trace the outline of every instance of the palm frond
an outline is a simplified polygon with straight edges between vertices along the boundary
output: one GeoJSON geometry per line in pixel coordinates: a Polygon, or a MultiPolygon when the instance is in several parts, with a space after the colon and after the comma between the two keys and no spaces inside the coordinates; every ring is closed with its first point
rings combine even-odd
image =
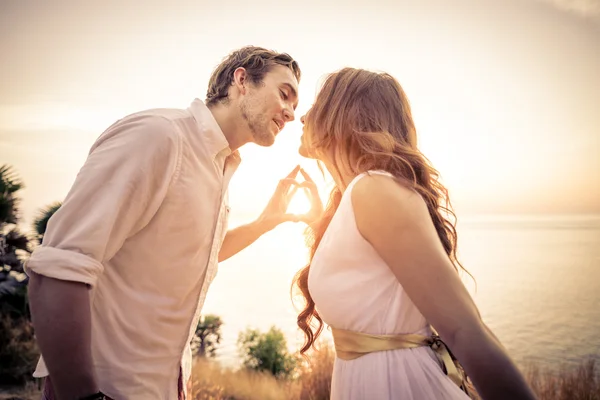
{"type": "Polygon", "coordinates": [[[5,164],[5,165],[0,166],[0,227],[6,224],[16,224],[18,221],[18,206],[19,198],[14,194],[24,188],[24,184],[11,166],[5,164]]]}
{"type": "Polygon", "coordinates": [[[5,243],[9,251],[14,251],[21,250],[29,252],[29,238],[18,230],[17,228],[12,228],[5,236],[5,243]]]}
{"type": "Polygon", "coordinates": [[[58,210],[61,206],[63,202],[55,202],[39,210],[37,215],[34,220],[33,224],[33,228],[39,238],[40,242],[44,235],[46,231],[48,223],[50,219],[58,210]]]}
{"type": "Polygon", "coordinates": [[[0,193],[7,193],[11,194],[16,192],[24,188],[24,185],[22,181],[14,170],[12,166],[5,164],[0,167],[0,193]]]}

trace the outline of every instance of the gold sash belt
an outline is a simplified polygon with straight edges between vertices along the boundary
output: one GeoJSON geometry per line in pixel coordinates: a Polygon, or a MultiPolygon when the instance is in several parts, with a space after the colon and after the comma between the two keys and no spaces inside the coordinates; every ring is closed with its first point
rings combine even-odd
{"type": "Polygon", "coordinates": [[[427,336],[415,334],[387,335],[375,335],[338,329],[332,327],[335,348],[338,358],[346,360],[352,360],[373,352],[402,349],[408,349],[426,346],[431,347],[438,359],[444,367],[446,373],[456,385],[457,384],[460,388],[463,384],[463,379],[456,366],[447,348],[441,339],[437,335],[427,336]]]}

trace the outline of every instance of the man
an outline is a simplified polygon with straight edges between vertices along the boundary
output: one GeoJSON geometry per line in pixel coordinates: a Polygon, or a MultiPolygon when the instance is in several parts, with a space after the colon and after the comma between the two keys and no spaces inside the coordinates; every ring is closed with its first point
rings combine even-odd
{"type": "Polygon", "coordinates": [[[286,123],[293,120],[298,98],[299,66],[290,56],[257,47],[245,47],[230,54],[214,71],[210,79],[206,102],[195,100],[187,110],[164,109],[144,111],[128,116],[109,127],[95,143],[62,206],[50,221],[43,243],[32,255],[26,267],[30,276],[29,293],[33,321],[42,356],[34,376],[46,376],[45,397],[61,399],[185,399],[191,372],[190,339],[194,332],[208,288],[215,275],[218,262],[229,258],[284,221],[299,219],[285,212],[298,167],[280,183],[272,199],[256,221],[226,233],[228,213],[227,189],[230,179],[240,162],[238,147],[250,142],[269,147],[286,123]]]}

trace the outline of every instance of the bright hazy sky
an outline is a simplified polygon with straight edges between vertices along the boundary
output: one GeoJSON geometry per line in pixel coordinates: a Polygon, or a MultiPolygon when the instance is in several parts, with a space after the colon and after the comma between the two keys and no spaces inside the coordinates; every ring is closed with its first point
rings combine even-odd
{"type": "MultiPolygon", "coordinates": [[[[288,52],[299,61],[303,74],[297,118],[311,106],[319,81],[327,73],[348,65],[386,71],[398,78],[410,98],[420,138],[420,147],[440,171],[459,214],[520,213],[600,213],[600,0],[402,0],[281,2],[272,0],[234,1],[173,0],[169,1],[0,0],[0,163],[12,164],[26,183],[22,205],[24,218],[29,223],[38,208],[65,196],[96,137],[115,120],[133,111],[162,107],[187,107],[195,97],[203,99],[211,70],[230,51],[249,43],[288,52]]],[[[259,213],[280,178],[300,162],[321,185],[324,198],[328,187],[313,164],[297,155],[301,127],[298,121],[287,126],[272,148],[242,147],[243,163],[231,183],[231,200],[235,216],[249,218],[259,213]]]]}

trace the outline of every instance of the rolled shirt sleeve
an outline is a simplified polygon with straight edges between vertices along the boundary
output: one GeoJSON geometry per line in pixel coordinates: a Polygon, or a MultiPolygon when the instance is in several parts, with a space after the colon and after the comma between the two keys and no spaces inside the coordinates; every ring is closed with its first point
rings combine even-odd
{"type": "Polygon", "coordinates": [[[49,221],[42,245],[35,250],[26,264],[26,271],[62,280],[82,282],[93,286],[104,269],[104,263],[112,258],[127,239],[144,228],[155,215],[179,171],[181,152],[181,136],[177,127],[165,117],[147,115],[135,115],[126,118],[109,127],[92,147],[87,158],[63,204],[49,221]]]}

